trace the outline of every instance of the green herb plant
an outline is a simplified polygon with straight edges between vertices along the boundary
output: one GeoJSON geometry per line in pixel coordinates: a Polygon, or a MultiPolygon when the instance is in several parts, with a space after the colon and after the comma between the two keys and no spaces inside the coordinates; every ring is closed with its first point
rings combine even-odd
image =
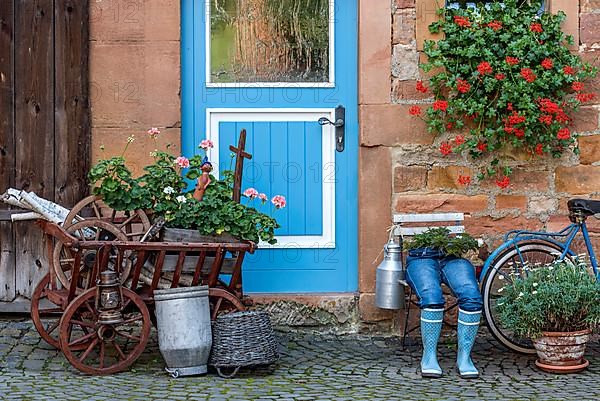
{"type": "Polygon", "coordinates": [[[432,248],[442,251],[444,254],[459,257],[461,257],[467,253],[478,249],[478,242],[473,237],[466,233],[454,235],[453,236],[448,228],[441,227],[437,228],[431,228],[424,232],[416,235],[409,239],[404,241],[404,249],[409,250],[421,248],[432,248]]]}
{"type": "Polygon", "coordinates": [[[531,266],[523,266],[523,274],[506,278],[507,285],[499,289],[501,296],[496,305],[501,323],[517,335],[526,338],[537,338],[544,332],[570,332],[596,328],[600,323],[600,284],[590,272],[585,262],[578,260],[573,261],[563,260],[539,267],[531,266]]]}

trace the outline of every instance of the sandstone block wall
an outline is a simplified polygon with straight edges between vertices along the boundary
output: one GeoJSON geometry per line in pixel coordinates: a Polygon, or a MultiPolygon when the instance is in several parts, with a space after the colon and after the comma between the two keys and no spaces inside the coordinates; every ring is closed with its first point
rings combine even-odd
{"type": "Polygon", "coordinates": [[[99,158],[120,154],[129,136],[134,134],[136,139],[127,152],[126,156],[134,172],[141,173],[141,169],[149,160],[151,151],[168,143],[173,143],[178,150],[180,145],[180,0],[95,0],[90,2],[90,69],[92,124],[92,164],[99,158]],[[145,137],[146,130],[152,126],[161,128],[162,133],[157,144],[145,137]],[[105,151],[100,151],[100,145],[104,145],[105,151]]]}
{"type": "MultiPolygon", "coordinates": [[[[427,133],[422,121],[408,115],[408,109],[412,104],[432,102],[427,96],[414,90],[417,79],[427,81],[427,77],[417,66],[423,58],[422,49],[423,40],[432,38],[426,27],[436,19],[435,11],[443,1],[429,0],[391,0],[369,1],[363,0],[360,17],[360,76],[377,71],[376,86],[366,80],[360,83],[361,168],[360,187],[360,232],[361,246],[360,273],[360,315],[364,322],[373,323],[391,319],[395,314],[374,309],[373,302],[375,259],[386,239],[384,227],[389,226],[392,213],[464,212],[468,215],[465,225],[469,232],[485,239],[490,246],[494,246],[503,232],[517,227],[533,229],[555,229],[568,222],[566,202],[572,196],[600,197],[600,147],[599,104],[586,105],[576,114],[572,130],[580,134],[581,156],[567,155],[559,160],[544,160],[533,164],[525,163],[526,157],[515,150],[512,157],[521,165],[511,177],[512,186],[504,192],[488,181],[466,187],[457,184],[458,174],[470,175],[474,172],[461,156],[442,156],[439,151],[440,140],[427,133]]],[[[553,12],[564,10],[568,17],[562,29],[575,37],[576,45],[572,50],[599,67],[600,45],[600,0],[549,0],[548,8],[553,12]]],[[[586,85],[600,95],[600,78],[586,85]]],[[[590,219],[595,231],[599,225],[590,219]]]]}

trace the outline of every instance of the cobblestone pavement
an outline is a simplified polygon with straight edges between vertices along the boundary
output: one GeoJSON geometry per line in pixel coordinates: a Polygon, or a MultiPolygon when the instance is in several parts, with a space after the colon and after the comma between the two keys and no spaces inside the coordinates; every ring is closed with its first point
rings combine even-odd
{"type": "Polygon", "coordinates": [[[234,379],[222,379],[215,374],[199,377],[172,378],[165,373],[154,334],[147,349],[130,371],[110,376],[98,377],[86,376],[73,369],[59,351],[53,349],[41,340],[29,319],[0,319],[0,399],[5,400],[294,400],[504,400],[600,400],[600,346],[596,337],[589,348],[586,357],[592,363],[584,373],[573,375],[556,375],[543,373],[535,368],[533,358],[519,355],[502,349],[482,330],[474,349],[475,360],[483,375],[477,380],[461,380],[452,365],[457,352],[454,339],[444,339],[440,345],[440,360],[446,374],[440,379],[422,379],[418,373],[420,350],[418,345],[411,345],[402,350],[398,339],[356,335],[348,336],[329,336],[294,334],[278,334],[282,357],[278,363],[268,368],[241,371],[234,379]]]}

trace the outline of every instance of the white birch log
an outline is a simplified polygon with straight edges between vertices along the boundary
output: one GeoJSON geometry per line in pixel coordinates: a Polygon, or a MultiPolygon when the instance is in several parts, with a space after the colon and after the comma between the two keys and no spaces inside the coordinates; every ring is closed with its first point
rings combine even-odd
{"type": "Polygon", "coordinates": [[[23,202],[29,205],[31,210],[38,213],[48,220],[58,224],[62,223],[68,214],[69,210],[55,203],[39,197],[33,192],[28,193],[22,190],[21,196],[23,202]]]}
{"type": "MultiPolygon", "coordinates": [[[[16,213],[11,215],[11,221],[21,221],[39,219],[43,219],[48,220],[57,224],[62,224],[70,211],[62,206],[38,196],[34,193],[10,188],[0,196],[0,200],[7,204],[31,211],[30,213],[16,213]]],[[[95,232],[90,228],[83,228],[85,235],[94,236],[95,232]]],[[[79,232],[73,234],[79,238],[79,232]]]]}
{"type": "Polygon", "coordinates": [[[21,193],[22,191],[13,188],[9,188],[5,193],[0,196],[0,200],[5,203],[9,205],[14,206],[25,209],[30,209],[28,205],[22,201],[21,193]]]}
{"type": "Polygon", "coordinates": [[[12,222],[21,221],[31,220],[44,219],[44,216],[41,215],[35,212],[28,212],[26,213],[17,213],[11,214],[11,220],[12,222]]]}

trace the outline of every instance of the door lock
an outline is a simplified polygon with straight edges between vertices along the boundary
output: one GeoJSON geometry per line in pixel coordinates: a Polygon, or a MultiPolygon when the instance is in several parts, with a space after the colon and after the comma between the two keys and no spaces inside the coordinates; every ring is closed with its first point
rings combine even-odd
{"type": "Polygon", "coordinates": [[[345,108],[340,105],[335,109],[335,123],[325,117],[318,118],[318,122],[321,126],[328,125],[333,125],[335,128],[335,133],[336,151],[340,152],[344,151],[345,145],[345,108]]]}

